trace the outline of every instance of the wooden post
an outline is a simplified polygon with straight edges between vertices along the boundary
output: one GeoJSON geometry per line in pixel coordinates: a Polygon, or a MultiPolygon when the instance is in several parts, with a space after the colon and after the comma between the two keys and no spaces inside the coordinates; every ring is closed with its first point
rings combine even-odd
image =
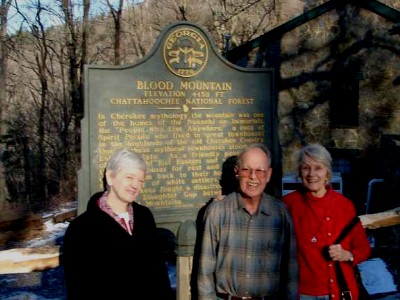
{"type": "Polygon", "coordinates": [[[191,256],[178,256],[177,259],[177,268],[176,272],[177,280],[177,300],[189,300],[191,299],[190,288],[190,281],[192,266],[192,261],[193,257],[191,256]]]}

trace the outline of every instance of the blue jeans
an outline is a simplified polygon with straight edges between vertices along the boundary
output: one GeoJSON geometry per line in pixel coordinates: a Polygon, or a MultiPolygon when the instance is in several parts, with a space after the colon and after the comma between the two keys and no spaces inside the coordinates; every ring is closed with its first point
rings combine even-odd
{"type": "Polygon", "coordinates": [[[329,295],[317,296],[313,296],[301,294],[300,296],[300,300],[330,300],[330,296],[329,295]]]}

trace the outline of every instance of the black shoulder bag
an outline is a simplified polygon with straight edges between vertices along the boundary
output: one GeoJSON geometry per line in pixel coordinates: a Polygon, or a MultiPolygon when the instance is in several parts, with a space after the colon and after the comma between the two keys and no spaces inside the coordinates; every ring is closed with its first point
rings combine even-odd
{"type": "MultiPolygon", "coordinates": [[[[335,264],[336,271],[338,284],[340,288],[340,300],[352,300],[352,295],[349,289],[342,270],[339,261],[336,261],[335,264]]],[[[367,291],[363,285],[359,270],[357,266],[354,266],[354,270],[356,277],[360,295],[358,300],[366,300],[371,299],[367,291]]],[[[343,230],[339,236],[333,244],[339,244],[360,220],[357,215],[351,221],[343,230]]]]}

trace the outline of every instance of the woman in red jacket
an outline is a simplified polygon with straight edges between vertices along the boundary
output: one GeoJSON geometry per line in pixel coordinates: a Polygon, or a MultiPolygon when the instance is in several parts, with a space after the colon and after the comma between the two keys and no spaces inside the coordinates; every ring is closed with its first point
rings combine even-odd
{"type": "Polygon", "coordinates": [[[355,207],[351,201],[338,192],[334,191],[331,187],[330,181],[332,173],[331,166],[331,156],[327,150],[319,144],[311,144],[299,150],[296,156],[296,164],[299,176],[302,181],[303,189],[285,195],[282,200],[288,207],[293,217],[298,247],[299,279],[299,288],[300,300],[328,300],[340,299],[334,262],[339,261],[349,288],[352,294],[353,300],[357,300],[359,296],[358,288],[353,266],[367,259],[371,253],[370,245],[365,231],[360,222],[354,227],[340,244],[334,244],[335,240],[356,215],[355,207]]]}

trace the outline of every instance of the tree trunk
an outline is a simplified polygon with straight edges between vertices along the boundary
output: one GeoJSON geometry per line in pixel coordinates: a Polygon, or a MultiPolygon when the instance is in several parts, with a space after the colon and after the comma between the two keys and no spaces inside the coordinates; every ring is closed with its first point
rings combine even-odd
{"type": "MultiPolygon", "coordinates": [[[[1,4],[0,17],[0,138],[0,155],[4,152],[5,146],[2,141],[4,136],[6,132],[6,128],[4,122],[4,114],[3,107],[5,107],[6,99],[7,95],[6,93],[7,71],[7,47],[6,43],[7,33],[7,21],[9,8],[11,4],[12,0],[2,0],[1,4]]],[[[7,189],[5,179],[5,172],[3,164],[0,158],[0,211],[2,211],[5,207],[7,196],[7,189]]]]}
{"type": "Polygon", "coordinates": [[[118,66],[119,65],[121,64],[121,32],[122,28],[121,27],[121,21],[123,6],[123,0],[119,1],[118,9],[115,9],[112,4],[108,0],[107,3],[110,9],[110,11],[114,21],[114,64],[118,66]]]}
{"type": "MultiPolygon", "coordinates": [[[[68,33],[67,48],[69,60],[69,74],[70,90],[71,98],[73,106],[75,131],[75,153],[80,153],[80,122],[83,117],[83,110],[84,112],[83,104],[82,81],[78,74],[78,70],[80,66],[78,56],[78,42],[77,35],[73,18],[73,12],[72,5],[69,0],[63,0],[62,7],[65,19],[65,23],[67,28],[68,33]]],[[[84,12],[86,12],[87,7],[87,3],[84,3],[84,12]]],[[[90,0],[89,5],[90,7],[90,0]]]]}

